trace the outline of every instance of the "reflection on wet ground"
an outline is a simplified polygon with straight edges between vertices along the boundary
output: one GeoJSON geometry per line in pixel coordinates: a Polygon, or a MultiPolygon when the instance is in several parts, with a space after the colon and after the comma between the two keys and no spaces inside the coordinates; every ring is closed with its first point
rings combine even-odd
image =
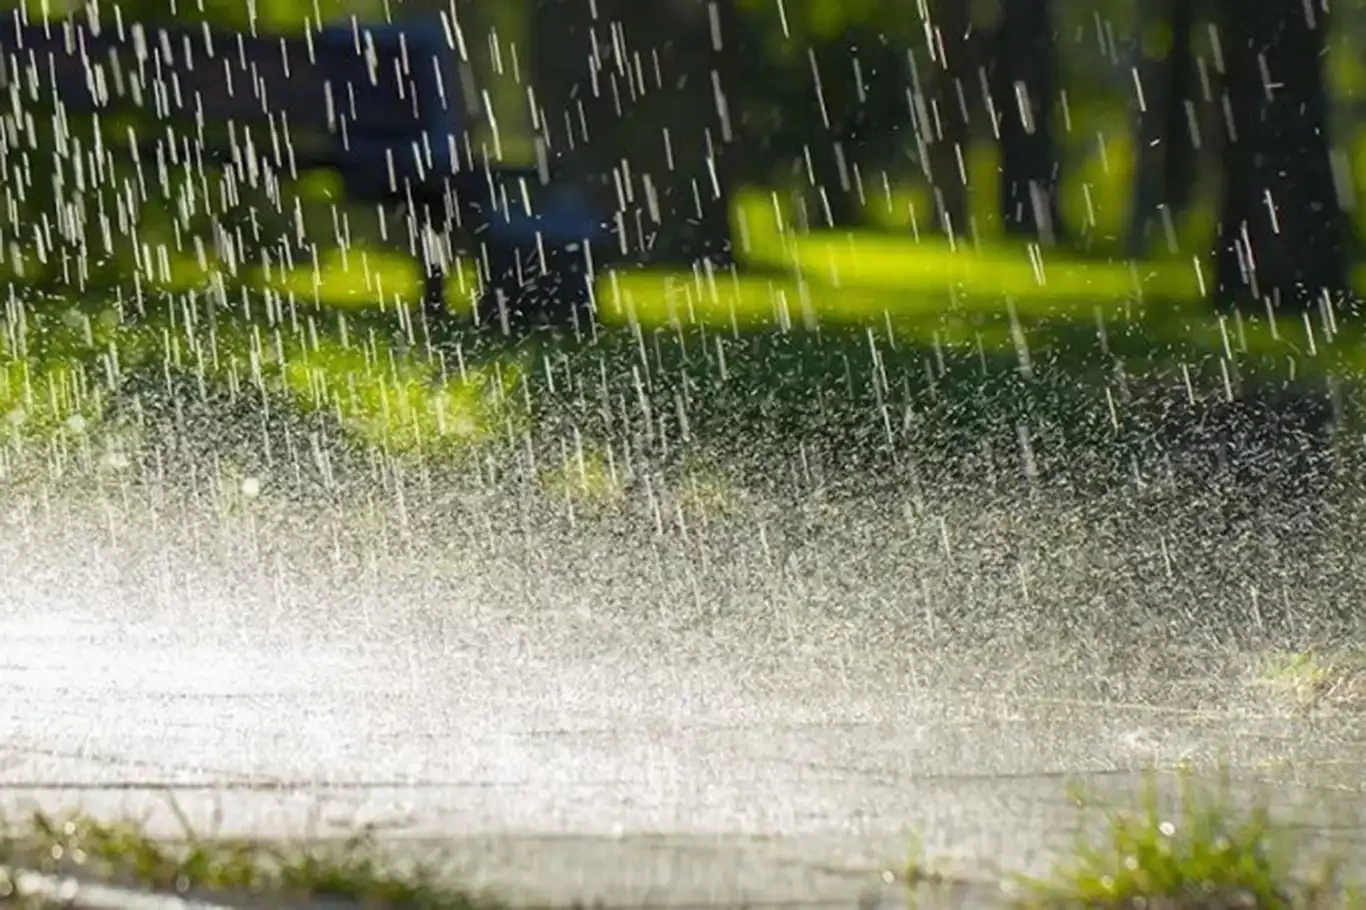
{"type": "Polygon", "coordinates": [[[595,677],[527,649],[518,655],[396,638],[367,648],[289,647],[204,640],[192,632],[30,616],[7,620],[0,648],[5,802],[79,806],[103,814],[153,814],[175,834],[167,793],[205,826],[218,810],[229,830],[292,835],[335,833],[373,822],[391,838],[446,853],[473,878],[528,896],[678,903],[856,899],[918,848],[945,869],[987,882],[998,868],[1036,871],[1074,842],[1081,816],[1067,795],[1072,780],[1120,798],[1135,793],[1142,768],[1225,764],[1250,781],[1273,782],[1281,809],[1304,807],[1318,836],[1345,843],[1361,834],[1363,807],[1359,789],[1362,724],[1356,717],[1294,716],[1269,705],[1182,707],[1073,700],[999,691],[948,689],[892,677],[841,681],[814,664],[763,677],[704,660],[679,668],[666,656],[649,666],[620,662],[595,677]]]}
{"type": "Polygon", "coordinates": [[[337,835],[371,823],[404,850],[439,850],[472,879],[529,899],[665,905],[760,903],[872,906],[904,896],[888,875],[914,853],[972,884],[944,899],[993,900],[1003,870],[1041,872],[1082,833],[1086,817],[1069,798],[1070,782],[1127,801],[1147,768],[1228,767],[1249,799],[1262,788],[1323,847],[1359,839],[1366,813],[1359,784],[1366,725],[1349,702],[1316,711],[1256,683],[1255,655],[1303,647],[1328,625],[1313,604],[1349,598],[1356,585],[1354,548],[1327,533],[1323,562],[1298,568],[1272,564],[1276,541],[1251,534],[1212,543],[1191,532],[1207,501],[1155,512],[1125,498],[932,501],[917,514],[878,501],[827,502],[795,517],[756,502],[670,535],[648,525],[577,522],[520,499],[480,507],[506,523],[447,529],[409,498],[403,515],[273,499],[269,482],[231,507],[129,486],[116,495],[44,496],[22,491],[10,500],[0,558],[8,576],[0,612],[0,785],[5,805],[79,806],[102,815],[146,814],[170,836],[179,832],[167,794],[202,827],[271,835],[337,835]],[[1226,584],[1231,566],[1264,593],[1226,584]]]}

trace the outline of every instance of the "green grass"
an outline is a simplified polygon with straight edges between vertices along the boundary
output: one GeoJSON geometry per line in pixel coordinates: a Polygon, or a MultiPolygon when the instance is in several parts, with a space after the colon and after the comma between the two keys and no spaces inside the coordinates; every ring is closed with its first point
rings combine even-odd
{"type": "Polygon", "coordinates": [[[1056,908],[1163,908],[1167,910],[1243,908],[1266,910],[1321,910],[1362,906],[1356,891],[1344,882],[1337,862],[1320,862],[1314,875],[1304,878],[1302,845],[1289,828],[1277,824],[1263,804],[1241,812],[1231,798],[1227,776],[1213,789],[1201,787],[1190,775],[1181,776],[1174,804],[1163,799],[1155,777],[1149,777],[1136,809],[1106,809],[1102,837],[1084,841],[1044,879],[1020,878],[1024,893],[1017,905],[1024,910],[1052,910],[1056,908]]]}
{"type": "MultiPolygon", "coordinates": [[[[1101,810],[1100,834],[1085,838],[1044,877],[1006,876],[1001,892],[1017,910],[1235,910],[1344,910],[1366,906],[1337,861],[1310,858],[1294,828],[1276,821],[1263,803],[1241,809],[1226,775],[1212,787],[1185,773],[1177,777],[1175,794],[1165,792],[1155,775],[1149,776],[1134,805],[1118,809],[1073,792],[1072,798],[1082,811],[1101,810]]],[[[368,830],[339,842],[286,845],[265,841],[200,837],[184,821],[185,837],[172,841],[156,838],[135,822],[104,822],[82,813],[53,816],[37,812],[0,826],[0,866],[142,888],[157,892],[251,900],[271,905],[326,899],[347,901],[361,907],[490,910],[508,906],[492,896],[463,890],[432,866],[400,866],[386,857],[368,830]]],[[[905,866],[901,877],[906,886],[934,904],[942,889],[986,882],[943,874],[917,853],[905,866]]],[[[26,897],[0,872],[0,904],[25,908],[56,906],[26,897]]]]}
{"type": "MultiPolygon", "coordinates": [[[[79,812],[58,816],[36,812],[23,819],[9,822],[0,827],[0,866],[148,889],[156,892],[246,898],[276,906],[315,900],[339,900],[370,908],[441,908],[445,910],[495,910],[506,905],[493,896],[465,890],[433,866],[404,867],[387,859],[368,830],[337,843],[287,845],[256,840],[201,837],[184,821],[184,838],[173,842],[152,837],[139,823],[105,822],[79,812]]],[[[0,904],[10,905],[28,899],[31,907],[40,905],[37,899],[17,892],[16,882],[0,876],[0,904]]]]}
{"type": "Polygon", "coordinates": [[[1311,649],[1265,655],[1254,670],[1252,681],[1254,687],[1274,701],[1291,708],[1305,710],[1330,709],[1359,709],[1366,701],[1366,657],[1359,653],[1342,652],[1332,653],[1311,649]]]}
{"type": "MultiPolygon", "coordinates": [[[[947,451],[975,440],[972,431],[1027,423],[1058,436],[1053,444],[1139,445],[1165,424],[1144,398],[1158,388],[1184,390],[1194,410],[1260,383],[1313,388],[1340,379],[1345,425],[1360,420],[1360,377],[1366,376],[1366,337],[1355,322],[1216,312],[1195,298],[1194,261],[1159,260],[1139,266],[995,241],[951,251],[944,241],[868,231],[798,233],[785,226],[779,199],[753,192],[737,200],[755,272],[713,274],[637,269],[605,272],[596,287],[601,329],[591,341],[546,335],[511,340],[457,326],[432,345],[414,309],[418,284],[413,263],[399,252],[324,250],[321,266],[242,276],[242,287],[227,287],[227,275],[171,261],[170,282],[55,298],[29,297],[0,316],[0,444],[100,449],[110,415],[138,408],[178,383],[181,403],[206,398],[236,406],[245,390],[343,431],[347,443],[405,455],[500,456],[535,441],[541,484],[586,508],[607,509],[621,499],[622,434],[673,456],[743,453],[745,462],[776,463],[803,443],[868,454],[912,441],[947,451]]],[[[452,276],[452,306],[463,306],[474,289],[469,268],[452,276]]],[[[724,512],[724,498],[700,487],[693,498],[706,513],[724,512]]]]}

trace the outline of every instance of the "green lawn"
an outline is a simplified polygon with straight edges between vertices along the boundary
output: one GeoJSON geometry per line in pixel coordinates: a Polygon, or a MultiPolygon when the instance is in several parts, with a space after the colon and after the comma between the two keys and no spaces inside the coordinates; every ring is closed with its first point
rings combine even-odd
{"type": "MultiPolygon", "coordinates": [[[[1170,910],[1345,910],[1362,906],[1361,894],[1340,856],[1310,857],[1294,824],[1273,817],[1263,804],[1246,805],[1232,793],[1227,775],[1212,786],[1189,773],[1161,776],[1152,772],[1132,804],[1101,804],[1076,787],[1068,795],[1091,824],[1049,875],[1036,879],[1003,871],[996,894],[1000,906],[1031,910],[1166,908],[1170,910]]],[[[402,908],[493,909],[508,906],[492,893],[464,890],[438,864],[417,865],[385,850],[367,831],[337,842],[281,843],[202,836],[186,823],[182,839],[157,838],[135,822],[102,820],[79,812],[57,817],[37,813],[0,824],[0,900],[23,908],[66,906],[43,896],[28,872],[109,882],[153,892],[292,906],[320,901],[387,910],[402,908]]],[[[933,860],[913,855],[896,877],[906,885],[907,907],[927,899],[932,906],[958,904],[960,879],[937,872],[933,860]]]]}
{"type": "MultiPolygon", "coordinates": [[[[332,250],[315,266],[250,272],[234,285],[206,263],[160,256],[116,294],[40,300],[8,308],[0,356],[0,434],[79,433],[99,420],[111,395],[131,373],[183,373],[202,389],[271,388],[307,410],[327,412],[366,441],[397,451],[516,437],[529,415],[552,399],[583,409],[585,379],[600,374],[599,396],[635,397],[637,384],[665,411],[677,410],[670,397],[709,398],[714,423],[733,423],[768,398],[786,396],[790,412],[816,404],[849,410],[902,394],[899,407],[945,388],[989,381],[1044,384],[1048,395],[1092,398],[1115,373],[1173,376],[1225,392],[1256,375],[1277,382],[1366,375],[1366,342],[1357,326],[1312,314],[1297,318],[1217,314],[1199,298],[1201,263],[1168,258],[1141,264],[1103,261],[1023,244],[949,248],[947,241],[870,231],[795,234],[773,196],[744,195],[734,215],[754,270],[713,274],[624,268],[601,274],[595,290],[602,331],[595,342],[497,340],[476,332],[457,333],[450,345],[432,353],[413,314],[420,281],[413,262],[399,253],[360,249],[332,250]]],[[[461,262],[449,280],[453,310],[468,306],[475,285],[471,263],[461,262]]]]}

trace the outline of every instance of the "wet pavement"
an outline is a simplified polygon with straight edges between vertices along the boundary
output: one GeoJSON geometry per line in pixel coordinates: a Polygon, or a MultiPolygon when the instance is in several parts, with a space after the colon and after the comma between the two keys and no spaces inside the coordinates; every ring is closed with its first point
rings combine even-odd
{"type": "Polygon", "coordinates": [[[1003,693],[938,691],[884,678],[875,686],[839,685],[827,677],[747,679],[720,666],[695,666],[685,680],[671,669],[612,666],[595,678],[530,656],[513,664],[491,654],[397,642],[373,650],[235,645],[153,627],[116,626],[87,617],[9,617],[0,626],[0,685],[7,694],[0,716],[0,781],[7,804],[79,805],[100,815],[146,815],[174,835],[170,798],[206,828],[217,813],[227,830],[271,835],[324,836],[375,823],[388,839],[441,850],[474,881],[529,900],[596,900],[623,905],[842,904],[900,896],[883,875],[918,850],[949,871],[990,882],[996,868],[1038,871],[1077,836],[1080,816],[1067,798],[1070,780],[1115,793],[1134,792],[1142,767],[1224,763],[1268,780],[1299,774],[1302,782],[1277,788],[1280,801],[1332,802],[1350,817],[1336,837],[1358,837],[1365,814],[1352,787],[1360,733],[1335,720],[1058,701],[1003,693]]]}
{"type": "MultiPolygon", "coordinates": [[[[8,572],[0,621],[0,806],[80,807],[97,815],[149,817],[153,830],[176,836],[181,811],[200,829],[292,838],[342,836],[372,824],[392,846],[449,860],[471,882],[536,905],[583,901],[625,906],[902,906],[906,892],[893,873],[913,854],[967,886],[938,895],[953,904],[998,901],[1003,871],[1043,872],[1077,840],[1087,819],[1068,796],[1072,782],[1121,800],[1133,798],[1146,768],[1229,767],[1246,794],[1263,789],[1323,845],[1348,845],[1361,836],[1366,810],[1359,783],[1366,727],[1353,712],[1309,713],[1219,677],[1096,683],[1105,670],[1048,663],[1048,643],[993,652],[908,645],[903,651],[868,633],[869,615],[801,613],[801,604],[832,591],[861,602],[901,585],[848,561],[786,569],[798,593],[782,601],[753,568],[706,576],[682,599],[678,588],[651,593],[640,562],[603,551],[590,562],[509,565],[506,551],[460,558],[379,534],[371,547],[337,541],[320,514],[265,504],[230,515],[131,504],[113,527],[92,504],[44,509],[11,509],[0,557],[8,572]],[[667,614],[660,605],[681,600],[693,606],[667,614]]],[[[712,548],[712,563],[751,564],[752,551],[712,548]]]]}

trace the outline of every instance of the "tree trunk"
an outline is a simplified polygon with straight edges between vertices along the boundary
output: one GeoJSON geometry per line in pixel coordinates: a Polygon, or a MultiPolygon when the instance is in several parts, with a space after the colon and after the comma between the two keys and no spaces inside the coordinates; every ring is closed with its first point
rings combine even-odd
{"type": "Polygon", "coordinates": [[[618,215],[618,253],[636,261],[676,264],[722,259],[730,256],[729,215],[737,124],[731,110],[735,93],[731,72],[738,37],[732,0],[540,0],[537,5],[538,54],[535,82],[552,156],[566,172],[596,185],[618,215]]]}
{"type": "Polygon", "coordinates": [[[1141,94],[1136,101],[1135,136],[1135,180],[1127,245],[1131,256],[1142,257],[1149,250],[1149,233],[1155,212],[1165,206],[1173,220],[1188,208],[1193,192],[1199,142],[1186,115],[1196,78],[1192,32],[1195,26],[1195,0],[1167,0],[1157,12],[1162,19],[1155,23],[1147,17],[1153,3],[1143,3],[1139,13],[1138,69],[1141,94]],[[1153,25],[1167,25],[1171,39],[1162,56],[1153,56],[1142,39],[1153,25]]]}
{"type": "Polygon", "coordinates": [[[1327,96],[1322,63],[1326,50],[1327,16],[1322,0],[1221,0],[1219,42],[1224,64],[1226,122],[1224,198],[1215,253],[1217,294],[1224,302],[1299,308],[1312,307],[1324,294],[1335,295],[1347,289],[1344,250],[1345,223],[1336,192],[1330,163],[1327,130],[1327,96]]]}
{"type": "Polygon", "coordinates": [[[617,109],[614,93],[617,83],[608,76],[615,71],[610,56],[614,50],[610,24],[593,0],[533,0],[532,24],[534,54],[522,64],[530,69],[536,107],[535,127],[541,155],[554,173],[592,184],[603,199],[616,199],[610,185],[617,141],[612,129],[617,109]]]}
{"type": "Polygon", "coordinates": [[[995,77],[991,92],[999,123],[1001,166],[1001,205],[1004,230],[1008,235],[1033,237],[1050,244],[1061,236],[1058,197],[1060,163],[1053,135],[1053,109],[1058,93],[1050,0],[1008,0],[1002,4],[1002,14],[995,33],[995,77]]]}
{"type": "Polygon", "coordinates": [[[1164,111],[1166,146],[1162,187],[1162,200],[1176,213],[1184,213],[1190,204],[1194,193],[1200,139],[1192,130],[1187,106],[1193,104],[1197,78],[1193,33],[1196,26],[1196,0],[1171,0],[1173,7],[1170,15],[1173,40],[1169,58],[1164,111]]]}
{"type": "Polygon", "coordinates": [[[714,132],[711,169],[715,176],[706,186],[712,195],[704,200],[698,232],[700,252],[714,264],[732,264],[737,256],[731,228],[732,206],[744,166],[741,156],[744,146],[741,135],[744,128],[740,104],[740,89],[743,77],[740,15],[735,0],[707,0],[710,38],[709,64],[713,93],[713,106],[710,129],[714,132]]]}
{"type": "Polygon", "coordinates": [[[930,4],[928,60],[924,92],[915,92],[925,103],[916,103],[915,118],[934,201],[934,222],[937,229],[948,236],[961,236],[968,232],[968,187],[965,174],[971,125],[968,99],[975,96],[973,81],[977,63],[969,4],[960,0],[935,0],[930,4]]]}

